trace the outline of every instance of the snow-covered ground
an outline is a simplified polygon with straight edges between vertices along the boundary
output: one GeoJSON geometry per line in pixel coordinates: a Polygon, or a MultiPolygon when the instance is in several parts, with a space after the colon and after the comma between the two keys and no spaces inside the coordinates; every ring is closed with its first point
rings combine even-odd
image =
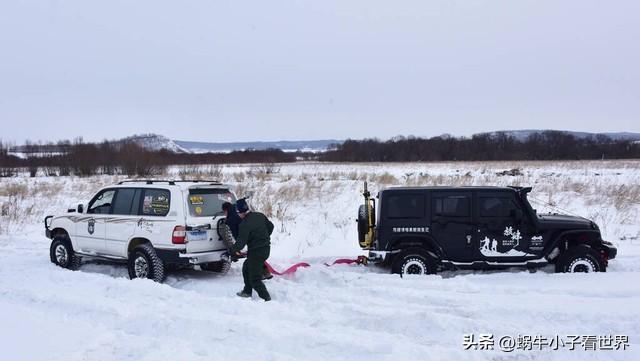
{"type": "MultiPolygon", "coordinates": [[[[277,277],[268,283],[274,302],[238,299],[235,294],[242,286],[239,261],[226,276],[194,271],[174,272],[163,285],[144,280],[129,281],[124,266],[92,261],[73,272],[54,267],[48,260],[48,241],[43,234],[42,218],[90,196],[98,187],[116,182],[120,177],[67,178],[27,177],[0,179],[0,348],[4,359],[35,360],[208,360],[253,359],[258,360],[397,359],[486,359],[543,360],[558,359],[639,360],[640,352],[640,161],[610,162],[530,162],[382,164],[296,164],[265,167],[246,165],[207,168],[195,176],[216,176],[237,187],[239,195],[253,193],[252,205],[270,215],[276,224],[272,255],[273,265],[280,269],[302,259],[313,266],[286,277],[277,277]],[[357,246],[354,219],[364,178],[369,180],[372,191],[391,185],[533,185],[532,197],[594,220],[602,227],[604,237],[618,245],[619,255],[605,274],[555,274],[550,271],[448,272],[436,276],[402,279],[374,266],[322,266],[325,261],[362,254],[357,246]],[[549,349],[503,353],[496,344],[502,336],[541,335],[550,340],[557,335],[566,341],[570,335],[629,336],[627,351],[584,351],[579,343],[574,351],[549,349]],[[496,343],[494,351],[464,350],[464,334],[493,334],[496,343]]],[[[539,211],[550,208],[540,203],[539,211]]],[[[177,176],[181,169],[170,170],[177,176]]]]}

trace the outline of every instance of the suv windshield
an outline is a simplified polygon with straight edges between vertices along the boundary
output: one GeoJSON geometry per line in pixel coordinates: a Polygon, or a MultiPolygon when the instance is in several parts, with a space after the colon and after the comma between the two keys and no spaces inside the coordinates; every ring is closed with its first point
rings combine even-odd
{"type": "Polygon", "coordinates": [[[211,188],[209,189],[191,189],[189,192],[188,203],[190,215],[196,217],[212,217],[222,212],[222,204],[225,202],[235,203],[236,200],[234,196],[228,189],[211,188]]]}

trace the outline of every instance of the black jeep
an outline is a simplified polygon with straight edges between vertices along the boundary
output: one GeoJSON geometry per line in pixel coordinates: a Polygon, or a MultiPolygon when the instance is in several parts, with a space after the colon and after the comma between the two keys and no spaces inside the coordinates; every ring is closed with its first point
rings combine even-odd
{"type": "Polygon", "coordinates": [[[376,200],[372,199],[365,182],[365,204],[360,206],[358,214],[358,230],[360,247],[369,251],[370,260],[391,266],[392,272],[402,274],[432,274],[444,269],[490,269],[520,266],[531,268],[554,264],[556,272],[604,272],[610,259],[614,259],[618,250],[609,242],[602,240],[598,226],[593,222],[584,218],[557,214],[538,215],[528,202],[527,195],[533,188],[511,187],[401,187],[382,190],[377,196],[379,209],[376,215],[376,200]]]}

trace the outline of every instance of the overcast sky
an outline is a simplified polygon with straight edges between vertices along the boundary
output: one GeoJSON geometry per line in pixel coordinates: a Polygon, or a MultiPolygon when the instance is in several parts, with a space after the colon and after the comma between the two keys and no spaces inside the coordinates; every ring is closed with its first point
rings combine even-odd
{"type": "Polygon", "coordinates": [[[444,133],[465,135],[488,130],[542,128],[590,131],[640,131],[640,0],[614,1],[509,0],[501,1],[367,1],[347,0],[298,1],[128,0],[89,1],[85,0],[0,1],[0,138],[5,141],[52,140],[82,136],[87,140],[113,139],[138,133],[154,132],[179,140],[221,141],[386,137],[397,135],[435,136],[444,133]]]}

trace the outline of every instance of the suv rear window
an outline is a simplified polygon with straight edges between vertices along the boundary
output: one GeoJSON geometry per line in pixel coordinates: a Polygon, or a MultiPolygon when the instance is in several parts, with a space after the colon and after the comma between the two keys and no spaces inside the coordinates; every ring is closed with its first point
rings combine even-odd
{"type": "Polygon", "coordinates": [[[165,216],[168,214],[170,207],[170,193],[168,190],[154,189],[144,189],[144,193],[142,205],[142,215],[153,216],[165,216]]]}
{"type": "Polygon", "coordinates": [[[227,189],[213,188],[203,188],[199,189],[193,189],[189,190],[188,203],[190,215],[196,217],[212,217],[222,212],[222,204],[225,202],[235,203],[235,198],[231,192],[227,189]]]}

